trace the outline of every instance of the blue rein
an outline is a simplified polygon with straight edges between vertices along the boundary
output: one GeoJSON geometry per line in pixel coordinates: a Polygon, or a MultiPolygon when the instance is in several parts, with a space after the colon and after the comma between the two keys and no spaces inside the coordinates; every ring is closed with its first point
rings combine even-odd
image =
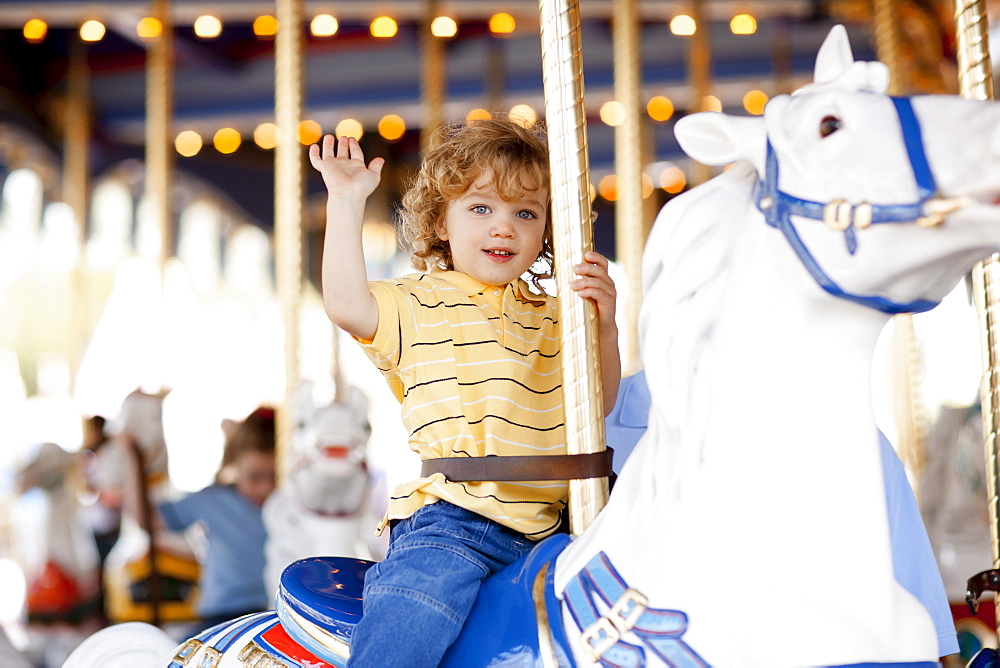
{"type": "Polygon", "coordinates": [[[825,273],[801,239],[791,219],[793,215],[823,221],[844,233],[848,251],[853,255],[857,248],[856,229],[883,223],[916,223],[934,225],[942,220],[927,213],[927,203],[936,198],[936,184],[925,154],[920,127],[908,97],[891,97],[898,114],[905,144],[920,198],[917,202],[909,204],[852,204],[839,199],[829,203],[815,202],[794,197],[778,189],[778,160],[769,139],[767,145],[765,178],[757,184],[755,202],[769,225],[781,231],[803,264],[822,289],[831,294],[889,314],[923,312],[933,308],[939,303],[923,299],[903,304],[884,297],[861,295],[845,291],[825,273]]]}

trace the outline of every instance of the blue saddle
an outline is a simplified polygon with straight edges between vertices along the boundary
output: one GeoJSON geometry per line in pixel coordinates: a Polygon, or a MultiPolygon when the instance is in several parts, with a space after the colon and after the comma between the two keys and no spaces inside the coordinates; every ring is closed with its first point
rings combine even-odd
{"type": "Polygon", "coordinates": [[[343,557],[313,557],[292,563],[282,573],[276,600],[276,611],[285,631],[292,639],[323,660],[334,666],[346,666],[349,643],[354,627],[362,615],[362,594],[365,574],[374,562],[343,557]]]}
{"type": "MultiPolygon", "coordinates": [[[[535,665],[540,651],[536,619],[540,613],[533,600],[533,592],[539,572],[549,566],[538,586],[544,587],[544,610],[555,645],[553,649],[561,665],[569,665],[559,603],[554,594],[552,562],[570,540],[566,535],[556,535],[542,541],[528,554],[485,581],[460,637],[449,650],[441,665],[464,668],[494,664],[499,660],[508,665],[535,665]]],[[[291,563],[282,573],[276,601],[276,612],[286,632],[292,639],[317,657],[334,666],[346,666],[347,650],[354,627],[362,615],[362,593],[365,574],[374,562],[340,557],[315,557],[291,563]]]]}

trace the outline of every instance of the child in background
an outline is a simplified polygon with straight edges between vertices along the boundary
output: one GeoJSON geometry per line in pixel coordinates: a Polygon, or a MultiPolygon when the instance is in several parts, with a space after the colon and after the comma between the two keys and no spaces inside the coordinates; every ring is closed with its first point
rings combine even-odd
{"type": "MultiPolygon", "coordinates": [[[[384,160],[375,157],[368,166],[356,139],[327,137],[309,149],[312,166],[322,174],[328,193],[323,269],[323,298],[331,320],[359,341],[400,400],[410,447],[423,459],[423,477],[395,488],[382,526],[392,525],[387,558],[369,569],[364,586],[364,616],[352,633],[350,667],[436,666],[463,626],[483,579],[530,551],[532,544],[558,530],[569,492],[566,480],[539,479],[452,481],[438,469],[444,464],[515,456],[560,455],[566,452],[557,300],[537,287],[540,280],[551,276],[552,243],[547,145],[539,127],[525,128],[505,118],[443,129],[438,144],[426,154],[416,180],[403,198],[403,230],[419,274],[368,283],[361,238],[364,205],[379,183],[384,160]],[[521,277],[530,275],[534,289],[521,277]]],[[[569,287],[577,294],[596,303],[605,411],[612,409],[620,377],[615,311],[616,293],[604,256],[588,252],[569,287]]]]}
{"type": "Polygon", "coordinates": [[[229,423],[222,462],[214,484],[174,502],[160,504],[159,515],[166,528],[181,532],[197,522],[203,524],[207,539],[207,552],[199,581],[200,597],[198,605],[202,629],[243,615],[268,609],[270,594],[264,586],[264,548],[266,536],[260,508],[275,486],[275,426],[273,409],[262,407],[255,410],[240,423],[229,423]]]}

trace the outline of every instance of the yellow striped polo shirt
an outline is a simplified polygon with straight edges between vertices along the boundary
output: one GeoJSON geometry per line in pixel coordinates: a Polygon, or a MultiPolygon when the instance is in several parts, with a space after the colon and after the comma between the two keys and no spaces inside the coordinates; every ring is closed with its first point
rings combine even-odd
{"type": "MultiPolygon", "coordinates": [[[[423,459],[501,455],[549,455],[566,454],[559,328],[555,298],[530,292],[526,283],[519,279],[503,288],[485,285],[458,271],[432,271],[368,284],[379,308],[379,323],[373,341],[360,341],[401,403],[402,420],[409,435],[409,447],[423,459]]],[[[442,499],[492,519],[537,540],[549,535],[558,527],[560,510],[565,507],[569,489],[566,481],[504,482],[449,482],[439,473],[397,486],[391,496],[386,519],[404,519],[424,505],[442,499]]]]}

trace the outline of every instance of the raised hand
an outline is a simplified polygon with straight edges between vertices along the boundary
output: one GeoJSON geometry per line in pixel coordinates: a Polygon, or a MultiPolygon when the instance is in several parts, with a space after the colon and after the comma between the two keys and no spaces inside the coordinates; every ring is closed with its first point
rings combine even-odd
{"type": "Polygon", "coordinates": [[[331,197],[349,197],[363,200],[373,193],[380,181],[381,172],[385,162],[382,157],[373,158],[366,166],[363,152],[356,139],[347,137],[336,138],[332,135],[325,135],[320,144],[310,145],[309,154],[310,162],[314,169],[320,172],[331,197]]]}

